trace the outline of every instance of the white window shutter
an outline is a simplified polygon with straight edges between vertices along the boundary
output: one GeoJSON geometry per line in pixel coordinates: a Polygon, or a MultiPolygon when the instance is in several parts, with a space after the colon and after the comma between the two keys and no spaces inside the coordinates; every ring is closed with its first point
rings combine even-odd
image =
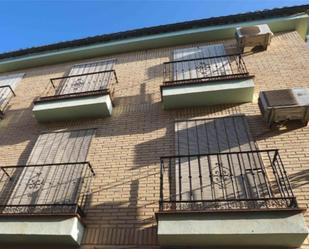
{"type": "MultiPolygon", "coordinates": [[[[263,172],[264,166],[259,154],[233,154],[228,157],[216,155],[215,153],[249,151],[256,151],[257,147],[250,133],[247,122],[244,116],[233,116],[221,118],[213,118],[201,120],[196,120],[180,121],[175,123],[175,146],[177,155],[213,154],[212,156],[199,158],[195,157],[183,157],[180,159],[181,167],[181,173],[176,162],[175,173],[175,189],[177,198],[184,200],[189,200],[212,199],[211,192],[216,191],[216,198],[223,199],[222,190],[218,184],[214,184],[211,190],[210,173],[216,176],[220,166],[227,175],[229,175],[229,167],[233,167],[233,178],[238,184],[237,194],[239,198],[257,198],[257,190],[261,196],[267,196],[267,180],[263,172]],[[254,180],[250,170],[252,165],[260,170],[256,171],[254,180]],[[244,184],[240,169],[243,168],[243,172],[245,179],[244,184]],[[202,179],[199,178],[200,169],[202,173],[202,179]],[[200,179],[204,183],[201,190],[200,179]],[[180,188],[179,179],[181,179],[181,192],[180,188]],[[192,181],[190,184],[190,173],[192,181]]],[[[234,193],[231,181],[226,181],[225,189],[228,195],[232,198],[234,193]]]]}
{"type": "Polygon", "coordinates": [[[210,45],[190,48],[182,49],[178,49],[174,50],[173,55],[173,61],[185,60],[189,60],[193,59],[195,60],[175,63],[173,69],[174,73],[173,80],[184,80],[200,78],[221,76],[222,75],[231,74],[231,68],[228,60],[226,57],[222,57],[210,59],[205,59],[203,58],[226,55],[226,52],[223,44],[218,44],[214,45],[210,45]],[[197,61],[196,59],[201,59],[197,61]]]}
{"type": "Polygon", "coordinates": [[[17,74],[13,74],[0,76],[0,110],[3,109],[13,95],[12,91],[7,87],[3,87],[6,86],[10,86],[14,92],[18,84],[22,79],[24,75],[24,73],[19,73],[17,74]]]}
{"type": "Polygon", "coordinates": [[[11,205],[18,204],[22,205],[39,204],[49,204],[64,203],[71,204],[76,201],[78,191],[80,186],[81,176],[86,166],[74,164],[76,162],[85,162],[86,160],[91,141],[96,129],[85,129],[80,130],[46,133],[39,136],[26,164],[29,165],[63,163],[73,163],[73,164],[59,166],[31,167],[27,166],[21,169],[17,182],[13,186],[13,191],[7,203],[11,205]]]}
{"type": "Polygon", "coordinates": [[[16,89],[17,84],[19,83],[24,76],[25,73],[20,73],[16,74],[13,74],[0,76],[0,86],[9,85],[11,86],[13,90],[16,89]]]}
{"type": "MultiPolygon", "coordinates": [[[[58,91],[58,95],[77,93],[91,91],[101,90],[106,88],[108,84],[111,79],[111,71],[110,73],[94,74],[77,77],[68,78],[63,80],[60,84],[62,85],[58,91]]],[[[74,65],[71,69],[68,75],[71,76],[82,74],[104,71],[114,70],[113,69],[115,63],[115,59],[111,59],[109,60],[105,60],[94,62],[74,65]]]]}
{"type": "Polygon", "coordinates": [[[29,157],[27,164],[41,164],[56,163],[77,162],[81,162],[86,161],[86,159],[91,140],[94,134],[95,130],[93,129],[84,129],[80,130],[46,133],[39,136],[33,149],[29,157]]]}

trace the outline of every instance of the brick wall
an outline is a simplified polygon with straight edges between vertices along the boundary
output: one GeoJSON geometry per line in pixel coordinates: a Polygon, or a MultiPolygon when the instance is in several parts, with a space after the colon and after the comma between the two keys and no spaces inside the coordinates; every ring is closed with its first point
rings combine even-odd
{"type": "MultiPolygon", "coordinates": [[[[90,147],[88,158],[96,172],[96,176],[92,186],[92,192],[86,212],[87,216],[84,220],[87,227],[84,237],[82,248],[114,249],[121,248],[156,248],[156,228],[155,213],[158,209],[159,191],[159,157],[174,154],[174,120],[200,117],[223,116],[240,113],[246,114],[253,134],[260,149],[273,148],[280,148],[281,155],[301,207],[308,208],[309,198],[309,127],[302,127],[294,122],[286,129],[272,131],[267,128],[260,114],[257,103],[258,92],[261,90],[287,88],[299,86],[309,87],[309,49],[296,32],[290,32],[276,35],[267,51],[246,55],[244,59],[250,73],[255,75],[256,92],[253,103],[237,105],[225,105],[169,111],[162,110],[159,87],[162,83],[162,63],[169,60],[173,48],[154,49],[117,55],[108,58],[117,58],[117,63],[115,67],[120,83],[116,86],[114,111],[112,116],[104,119],[64,122],[49,124],[37,124],[32,115],[32,101],[48,88],[49,78],[61,76],[74,64],[84,61],[41,67],[25,70],[26,75],[16,90],[17,96],[11,101],[4,120],[0,121],[0,156],[2,165],[20,164],[25,163],[39,132],[48,130],[95,127],[98,129],[90,147]]],[[[233,48],[236,44],[232,41],[224,41],[226,47],[233,48]]],[[[302,248],[309,248],[309,243],[307,239],[302,248]]],[[[309,216],[307,212],[306,219],[309,225],[309,216]]]]}

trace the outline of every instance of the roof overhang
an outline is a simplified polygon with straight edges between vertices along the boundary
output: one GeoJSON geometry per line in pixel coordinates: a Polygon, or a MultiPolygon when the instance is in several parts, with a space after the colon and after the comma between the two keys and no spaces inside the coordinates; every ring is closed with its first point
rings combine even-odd
{"type": "Polygon", "coordinates": [[[260,20],[247,22],[241,22],[232,24],[208,26],[203,28],[189,29],[179,31],[160,34],[150,35],[101,43],[90,45],[56,50],[32,54],[0,60],[0,73],[40,66],[60,63],[90,58],[112,54],[147,49],[180,45],[196,42],[203,42],[224,39],[234,38],[235,28],[239,26],[249,26],[258,24],[267,23],[274,33],[296,30],[305,41],[308,33],[309,15],[304,13],[286,17],[274,18],[260,20]]]}

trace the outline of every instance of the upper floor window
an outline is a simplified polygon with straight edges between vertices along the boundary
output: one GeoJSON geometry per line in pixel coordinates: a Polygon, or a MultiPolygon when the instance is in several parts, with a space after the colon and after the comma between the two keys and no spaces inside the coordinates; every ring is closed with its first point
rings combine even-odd
{"type": "Polygon", "coordinates": [[[223,44],[216,44],[214,45],[202,46],[183,49],[177,49],[173,51],[172,61],[164,63],[164,84],[172,84],[187,83],[199,81],[206,81],[220,79],[236,78],[240,76],[247,76],[248,73],[240,54],[229,54],[227,53],[223,44]]]}
{"type": "Polygon", "coordinates": [[[83,215],[82,210],[85,204],[85,195],[91,182],[92,177],[94,173],[89,162],[86,161],[89,147],[95,132],[94,128],[79,130],[55,132],[41,134],[38,138],[27,161],[26,165],[5,166],[0,168],[0,198],[2,206],[0,209],[0,215],[32,215],[36,214],[43,215],[58,214],[83,215]]]}
{"type": "Polygon", "coordinates": [[[114,69],[115,59],[106,60],[95,62],[74,65],[69,72],[67,76],[59,78],[51,79],[52,82],[56,89],[55,95],[63,95],[83,93],[88,92],[105,91],[109,90],[114,80],[116,80],[116,75],[114,69]]]}
{"type": "Polygon", "coordinates": [[[175,155],[161,158],[161,190],[160,211],[190,211],[229,210],[275,209],[297,208],[297,203],[292,191],[288,178],[285,172],[283,163],[277,150],[259,150],[250,133],[246,120],[244,116],[227,116],[229,117],[192,120],[182,120],[175,123],[175,155]]]}
{"type": "Polygon", "coordinates": [[[15,92],[14,92],[17,85],[20,82],[24,75],[24,73],[20,73],[16,74],[13,74],[0,76],[0,119],[3,115],[3,112],[4,110],[7,106],[12,96],[15,96],[15,92]]]}

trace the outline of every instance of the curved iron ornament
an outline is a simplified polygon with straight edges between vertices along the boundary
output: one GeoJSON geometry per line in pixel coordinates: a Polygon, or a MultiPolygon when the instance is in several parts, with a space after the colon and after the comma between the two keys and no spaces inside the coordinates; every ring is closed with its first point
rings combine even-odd
{"type": "Polygon", "coordinates": [[[160,211],[203,211],[226,210],[256,210],[299,209],[298,205],[282,161],[277,150],[258,150],[254,151],[228,152],[203,154],[172,156],[161,157],[160,190],[160,211]],[[188,161],[195,162],[195,175],[192,175],[192,164],[187,164],[188,161]],[[175,165],[181,168],[181,172],[187,172],[185,177],[176,171],[175,165]],[[231,154],[238,160],[231,161],[231,154]],[[186,167],[191,167],[191,171],[185,171],[186,167]],[[265,174],[264,169],[267,165],[267,174],[265,174]],[[216,158],[216,161],[211,160],[212,157],[216,158]],[[181,158],[185,159],[183,165],[181,158]],[[164,180],[165,174],[168,180],[164,180]],[[204,168],[208,170],[200,170],[204,168]]]}
{"type": "Polygon", "coordinates": [[[291,198],[279,198],[277,199],[271,199],[257,200],[259,199],[251,200],[227,200],[217,201],[205,200],[187,201],[176,202],[178,201],[172,202],[166,201],[161,204],[161,211],[210,211],[229,210],[264,210],[277,209],[298,208],[295,199],[291,198]]]}

